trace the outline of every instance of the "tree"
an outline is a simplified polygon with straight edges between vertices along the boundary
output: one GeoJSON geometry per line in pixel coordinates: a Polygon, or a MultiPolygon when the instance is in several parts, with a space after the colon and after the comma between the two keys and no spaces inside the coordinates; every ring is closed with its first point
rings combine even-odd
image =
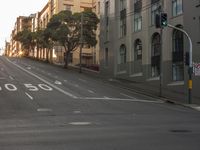
{"type": "MultiPolygon", "coordinates": [[[[69,11],[65,10],[53,16],[47,26],[47,28],[50,32],[51,39],[56,42],[57,42],[63,46],[65,50],[65,66],[67,69],[68,65],[69,57],[71,52],[75,51],[80,45],[81,31],[81,13],[74,13],[73,15],[71,11],[69,11]]],[[[83,29],[84,40],[83,44],[89,46],[95,46],[97,42],[96,37],[96,31],[99,20],[95,13],[91,11],[85,11],[83,12],[82,12],[84,17],[83,26],[84,31],[83,29]]]]}
{"type": "Polygon", "coordinates": [[[28,55],[29,55],[30,51],[33,50],[36,44],[35,41],[36,35],[35,33],[25,29],[25,30],[19,32],[14,36],[14,40],[18,41],[22,44],[22,48],[24,48],[21,50],[25,50],[25,54],[28,55]]]}

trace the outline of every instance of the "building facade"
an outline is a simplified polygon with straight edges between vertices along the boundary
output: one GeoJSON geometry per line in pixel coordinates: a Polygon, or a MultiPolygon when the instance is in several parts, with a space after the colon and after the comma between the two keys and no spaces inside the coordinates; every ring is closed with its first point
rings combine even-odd
{"type": "Polygon", "coordinates": [[[14,28],[12,31],[11,36],[11,43],[10,41],[11,46],[10,44],[11,49],[10,56],[18,56],[20,52],[21,52],[23,48],[20,42],[16,41],[15,40],[14,38],[17,34],[18,33],[24,30],[25,29],[31,30],[32,24],[32,16],[21,16],[17,17],[14,28]]]}
{"type": "MultiPolygon", "coordinates": [[[[104,0],[101,4],[101,20],[100,27],[101,25],[100,33],[101,31],[100,40],[100,71],[103,75],[112,76],[136,82],[152,88],[148,90],[153,89],[163,96],[169,96],[173,98],[181,97],[183,100],[187,100],[188,83],[187,85],[188,75],[188,68],[184,63],[185,53],[189,50],[189,46],[187,40],[182,32],[167,27],[162,30],[155,27],[155,14],[158,14],[162,11],[166,12],[168,16],[168,23],[172,25],[183,29],[190,33],[193,41],[198,41],[199,36],[194,29],[199,30],[200,26],[199,25],[199,7],[197,7],[199,0],[188,1],[186,0],[112,0],[104,0]],[[190,24],[192,19],[195,24],[190,24]],[[194,21],[194,16],[197,20],[194,21]]],[[[199,44],[196,42],[193,51],[194,60],[199,61],[200,55],[194,55],[199,53],[199,44]]],[[[193,90],[193,97],[197,99],[200,97],[199,93],[195,90],[193,90]]],[[[200,77],[194,77],[195,82],[199,85],[200,77]]]]}

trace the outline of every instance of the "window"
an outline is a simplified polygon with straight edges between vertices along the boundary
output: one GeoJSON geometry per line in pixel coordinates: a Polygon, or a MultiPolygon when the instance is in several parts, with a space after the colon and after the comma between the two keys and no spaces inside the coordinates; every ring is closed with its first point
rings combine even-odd
{"type": "Polygon", "coordinates": [[[106,48],[105,51],[105,66],[108,66],[108,48],[106,48]]]}
{"type": "Polygon", "coordinates": [[[106,26],[108,26],[109,22],[109,1],[106,1],[105,6],[105,16],[106,22],[106,26]]]}
{"type": "Polygon", "coordinates": [[[100,14],[100,2],[98,2],[98,6],[97,11],[98,9],[98,14],[100,14]]]}
{"type": "Polygon", "coordinates": [[[152,73],[152,77],[156,77],[160,75],[160,55],[161,43],[161,39],[160,34],[156,33],[154,33],[152,37],[152,52],[151,63],[152,73]]]}
{"type": "Polygon", "coordinates": [[[120,37],[124,37],[126,34],[126,19],[125,18],[121,20],[120,21],[120,37]]]}
{"type": "Polygon", "coordinates": [[[126,0],[120,0],[120,37],[122,37],[126,36],[126,29],[127,31],[126,26],[126,0]]]}
{"type": "Polygon", "coordinates": [[[175,16],[179,15],[183,13],[183,4],[182,0],[172,0],[172,5],[173,9],[172,7],[173,12],[173,16],[175,16]]]}
{"type": "Polygon", "coordinates": [[[125,64],[126,62],[126,46],[124,44],[120,46],[120,64],[125,64]]]}
{"type": "Polygon", "coordinates": [[[199,37],[198,42],[200,45],[200,15],[199,17],[199,27],[198,25],[199,31],[199,37]]]}
{"type": "MultiPolygon", "coordinates": [[[[173,33],[173,44],[172,61],[172,66],[173,78],[172,76],[173,81],[180,81],[184,80],[184,58],[183,60],[184,56],[184,38],[183,33],[177,30],[174,30],[173,33]]],[[[183,26],[179,25],[176,27],[183,28],[183,26]]]]}
{"type": "Polygon", "coordinates": [[[159,1],[152,1],[151,12],[151,25],[154,25],[155,23],[155,15],[160,13],[160,5],[159,1]]]}
{"type": "Polygon", "coordinates": [[[140,31],[142,28],[142,18],[141,13],[136,13],[134,16],[134,29],[135,33],[136,31],[140,31]]]}
{"type": "Polygon", "coordinates": [[[126,0],[120,0],[120,11],[126,8],[126,0]]]}
{"type": "Polygon", "coordinates": [[[70,11],[72,11],[72,6],[70,5],[64,4],[65,9],[64,7],[64,9],[70,11]]]}
{"type": "Polygon", "coordinates": [[[141,60],[142,58],[142,43],[140,39],[137,39],[134,44],[135,52],[135,59],[137,60],[141,60]]]}

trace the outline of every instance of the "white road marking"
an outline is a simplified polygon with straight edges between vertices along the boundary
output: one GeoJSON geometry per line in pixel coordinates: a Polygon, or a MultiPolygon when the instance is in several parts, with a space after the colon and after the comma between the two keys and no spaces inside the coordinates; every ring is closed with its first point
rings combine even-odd
{"type": "Polygon", "coordinates": [[[96,93],[94,91],[90,90],[87,91],[93,94],[96,93]]]}
{"type": "Polygon", "coordinates": [[[28,70],[31,70],[31,67],[27,67],[28,70]]]}
{"type": "Polygon", "coordinates": [[[136,98],[123,93],[121,93],[119,94],[132,99],[138,99],[136,98]]]}
{"type": "Polygon", "coordinates": [[[25,93],[32,101],[33,99],[33,97],[29,94],[26,92],[25,93]]]}
{"type": "Polygon", "coordinates": [[[54,78],[58,79],[58,76],[54,76],[54,78]]]}
{"type": "Polygon", "coordinates": [[[165,102],[161,101],[156,101],[158,100],[154,101],[149,100],[135,99],[129,99],[115,98],[110,98],[106,97],[102,98],[94,97],[85,97],[81,98],[81,97],[78,99],[92,100],[99,100],[114,101],[121,101],[136,102],[151,103],[157,103],[161,104],[165,102]]]}
{"type": "Polygon", "coordinates": [[[5,84],[4,87],[9,91],[17,91],[17,87],[15,85],[8,83],[9,84],[5,84]]]}
{"type": "Polygon", "coordinates": [[[76,87],[79,87],[79,85],[77,84],[73,85],[76,87]]]}
{"type": "Polygon", "coordinates": [[[54,83],[54,84],[61,85],[62,85],[62,82],[56,80],[54,83]]]}
{"type": "Polygon", "coordinates": [[[93,123],[89,122],[71,122],[68,124],[72,125],[81,126],[87,125],[91,125],[93,123]]]}
{"type": "Polygon", "coordinates": [[[51,74],[52,73],[48,73],[49,77],[51,74]]]}
{"type": "Polygon", "coordinates": [[[1,86],[0,88],[0,92],[2,90],[1,86]]]}
{"type": "Polygon", "coordinates": [[[52,112],[52,109],[48,108],[38,108],[37,111],[40,112],[52,112]]]}
{"type": "Polygon", "coordinates": [[[79,80],[83,82],[88,82],[86,80],[79,78],[79,80]]]}
{"type": "Polygon", "coordinates": [[[72,112],[75,114],[80,114],[82,112],[78,110],[77,110],[72,112]]]}
{"type": "Polygon", "coordinates": [[[64,82],[68,82],[68,80],[64,80],[64,82]]]}
{"type": "Polygon", "coordinates": [[[11,76],[8,77],[12,80],[13,80],[15,79],[11,76]]]}
{"type": "Polygon", "coordinates": [[[108,97],[104,96],[104,99],[111,99],[108,97]]]}
{"type": "Polygon", "coordinates": [[[72,98],[76,99],[78,97],[74,95],[66,91],[65,91],[62,89],[58,87],[53,84],[52,84],[46,80],[31,72],[16,64],[15,64],[8,59],[7,58],[8,62],[9,62],[16,66],[25,72],[40,80],[45,83],[57,90],[62,93],[72,98]]]}

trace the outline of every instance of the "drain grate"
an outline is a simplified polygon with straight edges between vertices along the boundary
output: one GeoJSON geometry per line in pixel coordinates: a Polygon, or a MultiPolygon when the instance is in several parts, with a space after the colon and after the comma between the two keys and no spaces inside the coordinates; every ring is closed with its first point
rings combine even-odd
{"type": "Polygon", "coordinates": [[[170,132],[177,133],[188,133],[193,132],[191,130],[183,129],[172,129],[174,130],[170,130],[170,132]]]}

